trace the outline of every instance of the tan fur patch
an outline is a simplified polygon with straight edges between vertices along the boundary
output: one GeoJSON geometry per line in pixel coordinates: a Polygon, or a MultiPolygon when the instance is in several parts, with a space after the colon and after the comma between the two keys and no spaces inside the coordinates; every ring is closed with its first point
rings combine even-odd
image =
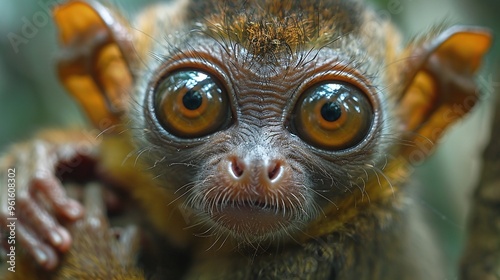
{"type": "MultiPolygon", "coordinates": [[[[355,12],[360,9],[358,2],[341,0],[317,1],[311,6],[309,2],[307,6],[303,1],[291,0],[284,1],[254,0],[238,4],[242,1],[226,1],[214,3],[212,10],[207,14],[207,4],[193,9],[198,19],[204,19],[200,22],[205,28],[205,32],[214,37],[227,39],[246,48],[254,56],[263,57],[294,53],[302,48],[314,46],[321,46],[351,32],[355,32],[360,12],[355,12]]],[[[193,1],[192,6],[199,6],[200,1],[193,1]]]]}

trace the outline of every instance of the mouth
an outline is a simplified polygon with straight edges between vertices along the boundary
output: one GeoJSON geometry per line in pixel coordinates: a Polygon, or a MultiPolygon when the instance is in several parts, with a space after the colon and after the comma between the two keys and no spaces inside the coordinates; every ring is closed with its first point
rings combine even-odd
{"type": "Polygon", "coordinates": [[[222,203],[217,203],[210,213],[211,218],[218,224],[237,235],[253,236],[254,237],[264,236],[277,231],[289,225],[291,221],[291,217],[289,209],[261,201],[247,200],[241,201],[229,201],[222,203]]]}

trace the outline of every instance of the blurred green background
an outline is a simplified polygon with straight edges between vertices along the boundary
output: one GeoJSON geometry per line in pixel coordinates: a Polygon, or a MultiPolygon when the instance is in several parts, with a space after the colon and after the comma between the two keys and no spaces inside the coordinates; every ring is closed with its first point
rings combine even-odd
{"type": "MultiPolygon", "coordinates": [[[[86,123],[79,109],[58,83],[55,75],[54,58],[57,53],[55,29],[48,15],[43,17],[44,6],[50,6],[63,0],[4,0],[0,12],[0,151],[5,150],[7,145],[13,142],[28,138],[41,128],[52,127],[85,126],[86,123]],[[9,41],[9,33],[21,34],[26,20],[33,21],[33,16],[37,16],[39,26],[27,43],[20,43],[17,53],[9,41]]],[[[464,234],[468,203],[480,166],[480,152],[488,136],[489,118],[494,90],[500,91],[500,77],[497,71],[500,67],[498,61],[499,49],[495,46],[493,51],[486,60],[486,66],[479,79],[485,95],[479,108],[475,110],[472,116],[463,121],[448,134],[437,153],[424,165],[418,168],[414,185],[416,189],[422,191],[421,197],[415,202],[423,205],[430,220],[434,222],[439,244],[446,248],[446,260],[449,267],[449,279],[456,279],[456,274],[452,268],[458,259],[464,234]]],[[[500,9],[500,0],[439,0],[372,0],[373,4],[381,15],[393,19],[401,28],[408,39],[415,35],[421,34],[437,23],[445,21],[454,24],[472,24],[486,26],[500,34],[500,19],[497,14],[500,9]]],[[[136,11],[142,6],[154,1],[116,1],[119,6],[128,11],[136,11]]]]}

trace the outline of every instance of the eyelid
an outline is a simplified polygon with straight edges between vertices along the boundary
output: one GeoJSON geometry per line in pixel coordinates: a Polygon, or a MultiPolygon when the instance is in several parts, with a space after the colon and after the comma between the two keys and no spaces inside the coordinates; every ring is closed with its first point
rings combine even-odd
{"type": "Polygon", "coordinates": [[[210,74],[220,82],[220,86],[223,88],[229,103],[228,122],[223,126],[229,129],[238,125],[238,119],[240,115],[237,99],[232,83],[230,75],[222,62],[217,57],[213,57],[211,53],[195,51],[197,52],[182,53],[177,55],[173,54],[162,62],[155,70],[151,72],[148,78],[148,82],[144,96],[143,114],[147,129],[156,132],[150,135],[155,138],[157,142],[173,147],[182,148],[195,147],[207,142],[206,137],[186,138],[179,137],[171,133],[165,129],[156,116],[155,99],[157,86],[169,73],[186,69],[193,69],[202,71],[210,74]]]}
{"type": "Polygon", "coordinates": [[[380,97],[382,93],[378,91],[378,87],[374,86],[371,80],[364,75],[355,68],[350,67],[349,63],[345,63],[341,61],[349,61],[349,59],[341,58],[335,53],[325,53],[325,60],[318,61],[310,72],[310,76],[301,83],[295,90],[290,101],[284,110],[282,117],[284,128],[293,134],[295,130],[293,123],[294,115],[296,113],[295,109],[299,100],[307,89],[317,84],[329,81],[344,82],[352,85],[360,89],[370,101],[373,111],[373,122],[368,135],[359,145],[345,150],[333,150],[329,151],[312,146],[308,144],[310,149],[319,155],[340,156],[347,155],[359,150],[367,147],[373,144],[376,135],[382,125],[383,113],[381,109],[382,103],[380,97]],[[327,58],[334,57],[331,59],[327,58]]]}

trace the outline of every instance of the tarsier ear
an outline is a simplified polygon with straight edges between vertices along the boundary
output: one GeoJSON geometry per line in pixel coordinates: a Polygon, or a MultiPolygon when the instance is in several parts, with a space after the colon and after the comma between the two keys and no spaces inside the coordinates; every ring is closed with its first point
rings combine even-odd
{"type": "Polygon", "coordinates": [[[95,1],[70,1],[54,8],[54,19],[59,31],[60,42],[62,49],[58,65],[58,72],[60,79],[69,92],[74,96],[83,108],[94,125],[99,129],[103,130],[119,122],[122,113],[124,109],[124,104],[131,86],[133,78],[130,69],[133,51],[130,39],[130,33],[124,21],[110,9],[95,1]]]}
{"type": "Polygon", "coordinates": [[[400,73],[404,75],[407,82],[403,83],[402,94],[397,105],[397,111],[410,141],[418,144],[407,148],[402,152],[408,156],[416,149],[422,148],[423,142],[427,142],[424,151],[426,156],[432,149],[436,141],[440,138],[447,127],[472,109],[480,97],[475,80],[475,75],[481,63],[483,57],[491,47],[492,37],[489,31],[481,28],[456,26],[446,30],[437,37],[418,46],[410,46],[405,53],[407,63],[400,73]]]}

